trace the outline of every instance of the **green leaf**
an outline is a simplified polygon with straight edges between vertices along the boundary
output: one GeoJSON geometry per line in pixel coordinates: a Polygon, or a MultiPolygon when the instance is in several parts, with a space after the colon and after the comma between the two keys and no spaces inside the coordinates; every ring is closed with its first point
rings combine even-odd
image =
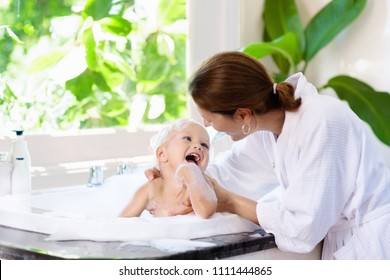
{"type": "Polygon", "coordinates": [[[107,117],[112,118],[123,117],[128,118],[129,114],[129,109],[127,105],[126,100],[124,100],[115,95],[113,95],[111,99],[107,100],[107,102],[102,106],[101,110],[101,114],[107,117]]]}
{"type": "Polygon", "coordinates": [[[113,89],[111,89],[103,75],[101,73],[97,72],[94,71],[92,75],[93,77],[93,81],[99,90],[103,92],[109,92],[113,89]]]}
{"type": "Polygon", "coordinates": [[[307,62],[311,60],[317,53],[321,49],[331,41],[344,29],[353,21],[355,20],[365,7],[366,0],[333,0],[316,14],[309,23],[305,30],[306,38],[306,50],[304,60],[307,62]]]}
{"type": "MultiPolygon", "coordinates": [[[[297,37],[299,43],[300,53],[303,54],[305,47],[305,39],[304,32],[295,2],[294,0],[266,0],[265,2],[263,15],[264,27],[264,34],[263,38],[265,42],[274,40],[289,32],[294,33],[297,37]]],[[[274,54],[272,56],[275,63],[282,73],[288,74],[290,66],[290,63],[281,55],[274,54]]],[[[295,61],[295,65],[299,62],[295,61]]]]}
{"type": "Polygon", "coordinates": [[[98,21],[104,31],[112,33],[119,36],[126,36],[131,32],[132,28],[132,27],[131,23],[127,20],[121,17],[117,16],[114,16],[110,17],[105,17],[98,21]]]}
{"type": "Polygon", "coordinates": [[[294,33],[298,39],[300,48],[302,53],[303,53],[305,46],[305,40],[304,31],[296,5],[294,0],[266,0],[264,10],[263,16],[265,33],[271,41],[276,39],[289,32],[294,33]]]}
{"type": "Polygon", "coordinates": [[[159,1],[158,14],[158,22],[160,26],[164,26],[170,24],[171,24],[180,19],[185,19],[186,17],[186,0],[161,0],[159,1]]]}
{"type": "Polygon", "coordinates": [[[46,69],[51,67],[55,65],[59,62],[69,53],[71,49],[63,47],[58,47],[60,48],[55,48],[48,52],[33,59],[29,65],[28,64],[27,71],[30,73],[38,72],[46,69]]]}
{"type": "Polygon", "coordinates": [[[1,29],[5,29],[5,30],[10,38],[14,41],[20,44],[24,44],[23,43],[13,31],[6,25],[1,25],[0,27],[0,31],[1,29]]]}
{"type": "Polygon", "coordinates": [[[147,40],[146,46],[143,50],[143,54],[141,64],[138,68],[138,77],[140,80],[144,80],[157,81],[165,78],[169,71],[171,66],[168,59],[165,55],[161,55],[159,51],[158,38],[158,33],[152,33],[147,40]]]}
{"type": "Polygon", "coordinates": [[[351,108],[360,118],[368,123],[377,137],[385,144],[390,145],[390,94],[386,92],[380,92],[376,91],[371,87],[363,82],[351,77],[343,75],[332,77],[324,87],[329,87],[334,89],[340,99],[346,100],[351,108]]]}
{"type": "Polygon", "coordinates": [[[243,48],[241,51],[252,56],[257,59],[260,59],[269,55],[277,54],[281,55],[288,60],[289,64],[295,69],[296,64],[301,60],[298,42],[296,35],[292,33],[288,33],[283,36],[271,42],[255,43],[250,44],[243,48]]]}
{"type": "Polygon", "coordinates": [[[87,70],[80,75],[70,80],[69,80],[65,83],[66,87],[66,89],[71,91],[78,101],[80,101],[86,98],[90,95],[92,91],[93,81],[93,74],[89,71],[87,70]]]}
{"type": "MultiPolygon", "coordinates": [[[[136,73],[129,63],[129,62],[125,61],[121,56],[115,55],[111,53],[106,53],[106,52],[101,55],[104,57],[104,62],[101,67],[110,68],[111,68],[113,72],[115,72],[119,73],[124,77],[125,77],[130,80],[136,81],[137,79],[136,73]]],[[[106,77],[109,78],[109,75],[106,77]]],[[[111,71],[106,72],[107,73],[111,71]]],[[[107,70],[109,69],[104,69],[107,70]]]]}
{"type": "Polygon", "coordinates": [[[112,89],[114,89],[124,83],[125,76],[122,71],[120,71],[115,63],[111,61],[107,60],[105,61],[104,61],[100,67],[100,72],[104,78],[108,86],[112,89]]]}
{"type": "Polygon", "coordinates": [[[89,16],[91,16],[94,20],[98,20],[108,16],[112,6],[112,0],[88,0],[84,8],[84,13],[85,13],[89,16]]]}
{"type": "Polygon", "coordinates": [[[6,79],[1,79],[1,74],[0,77],[0,111],[9,115],[11,115],[12,109],[18,99],[17,97],[5,80],[6,79]]]}
{"type": "Polygon", "coordinates": [[[164,56],[169,60],[170,64],[176,64],[177,62],[174,54],[175,48],[175,43],[172,37],[165,33],[161,32],[160,34],[160,31],[157,35],[157,50],[159,55],[164,56]]]}
{"type": "Polygon", "coordinates": [[[82,36],[82,40],[85,46],[86,50],[86,61],[89,68],[95,70],[97,69],[99,64],[98,62],[98,58],[96,52],[96,43],[92,27],[85,29],[82,36]]]}

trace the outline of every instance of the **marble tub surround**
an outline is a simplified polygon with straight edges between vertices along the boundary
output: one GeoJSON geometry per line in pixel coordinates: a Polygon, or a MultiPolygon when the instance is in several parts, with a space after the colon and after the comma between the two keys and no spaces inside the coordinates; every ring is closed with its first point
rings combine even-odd
{"type": "MultiPolygon", "coordinates": [[[[152,241],[156,243],[153,247],[146,243],[126,242],[117,241],[113,242],[100,242],[83,240],[63,241],[47,241],[48,235],[40,233],[32,232],[1,226],[0,227],[0,259],[146,259],[174,259],[178,260],[183,259],[222,259],[238,257],[242,255],[252,254],[276,248],[273,236],[264,232],[260,229],[255,232],[212,236],[204,238],[193,239],[190,243],[186,240],[177,239],[176,245],[174,240],[163,239],[152,241]]],[[[295,258],[313,258],[312,256],[304,255],[299,255],[295,258]]]]}

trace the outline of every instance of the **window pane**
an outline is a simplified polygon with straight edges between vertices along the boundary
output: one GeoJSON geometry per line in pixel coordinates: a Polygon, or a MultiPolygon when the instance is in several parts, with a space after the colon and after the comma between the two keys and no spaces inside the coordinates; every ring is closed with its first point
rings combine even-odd
{"type": "Polygon", "coordinates": [[[187,33],[186,0],[135,0],[131,1],[105,0],[2,0],[0,10],[0,118],[2,123],[0,133],[8,134],[11,130],[21,128],[31,133],[47,133],[57,130],[74,130],[90,128],[125,126],[137,129],[140,125],[162,123],[186,115],[186,41],[187,33]]]}

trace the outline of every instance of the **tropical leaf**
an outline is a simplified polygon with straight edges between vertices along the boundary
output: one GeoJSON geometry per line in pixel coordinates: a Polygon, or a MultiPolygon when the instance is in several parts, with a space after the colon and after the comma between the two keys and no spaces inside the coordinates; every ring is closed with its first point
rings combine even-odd
{"type": "Polygon", "coordinates": [[[288,60],[289,64],[295,69],[296,64],[301,60],[300,51],[297,38],[294,33],[288,33],[283,36],[271,42],[252,43],[241,49],[241,51],[248,54],[257,59],[260,59],[267,56],[276,54],[281,55],[288,60]]]}
{"type": "Polygon", "coordinates": [[[325,86],[334,89],[340,99],[346,100],[351,108],[360,118],[368,123],[378,138],[385,144],[390,145],[390,94],[386,92],[380,92],[376,91],[370,86],[363,82],[349,76],[342,75],[331,78],[325,86]]]}
{"type": "Polygon", "coordinates": [[[306,50],[304,58],[306,62],[310,61],[317,53],[321,49],[330,42],[353,21],[357,18],[364,8],[367,0],[333,0],[315,15],[308,24],[305,31],[306,37],[306,50]]]}
{"type": "Polygon", "coordinates": [[[293,32],[298,39],[302,54],[305,47],[305,38],[304,31],[297,8],[294,0],[266,0],[264,10],[263,16],[264,24],[264,28],[269,39],[272,41],[276,39],[289,32],[293,32]]]}
{"type": "MultiPolygon", "coordinates": [[[[304,53],[305,45],[305,40],[304,31],[296,5],[294,0],[266,0],[265,3],[263,16],[264,24],[264,29],[263,38],[265,42],[272,41],[280,37],[289,32],[294,33],[297,38],[299,43],[300,53],[304,53]]],[[[277,54],[273,54],[272,57],[275,63],[282,73],[288,74],[290,69],[290,63],[282,56],[277,54]]]]}

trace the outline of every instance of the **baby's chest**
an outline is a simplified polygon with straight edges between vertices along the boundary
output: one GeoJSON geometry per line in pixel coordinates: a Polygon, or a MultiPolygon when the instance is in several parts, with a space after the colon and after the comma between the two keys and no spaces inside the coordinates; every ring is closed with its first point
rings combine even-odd
{"type": "Polygon", "coordinates": [[[189,207],[191,207],[191,203],[189,197],[178,197],[166,199],[167,198],[159,197],[161,198],[156,197],[149,201],[147,205],[146,210],[150,212],[153,215],[158,217],[167,216],[172,216],[182,214],[189,207]]]}

